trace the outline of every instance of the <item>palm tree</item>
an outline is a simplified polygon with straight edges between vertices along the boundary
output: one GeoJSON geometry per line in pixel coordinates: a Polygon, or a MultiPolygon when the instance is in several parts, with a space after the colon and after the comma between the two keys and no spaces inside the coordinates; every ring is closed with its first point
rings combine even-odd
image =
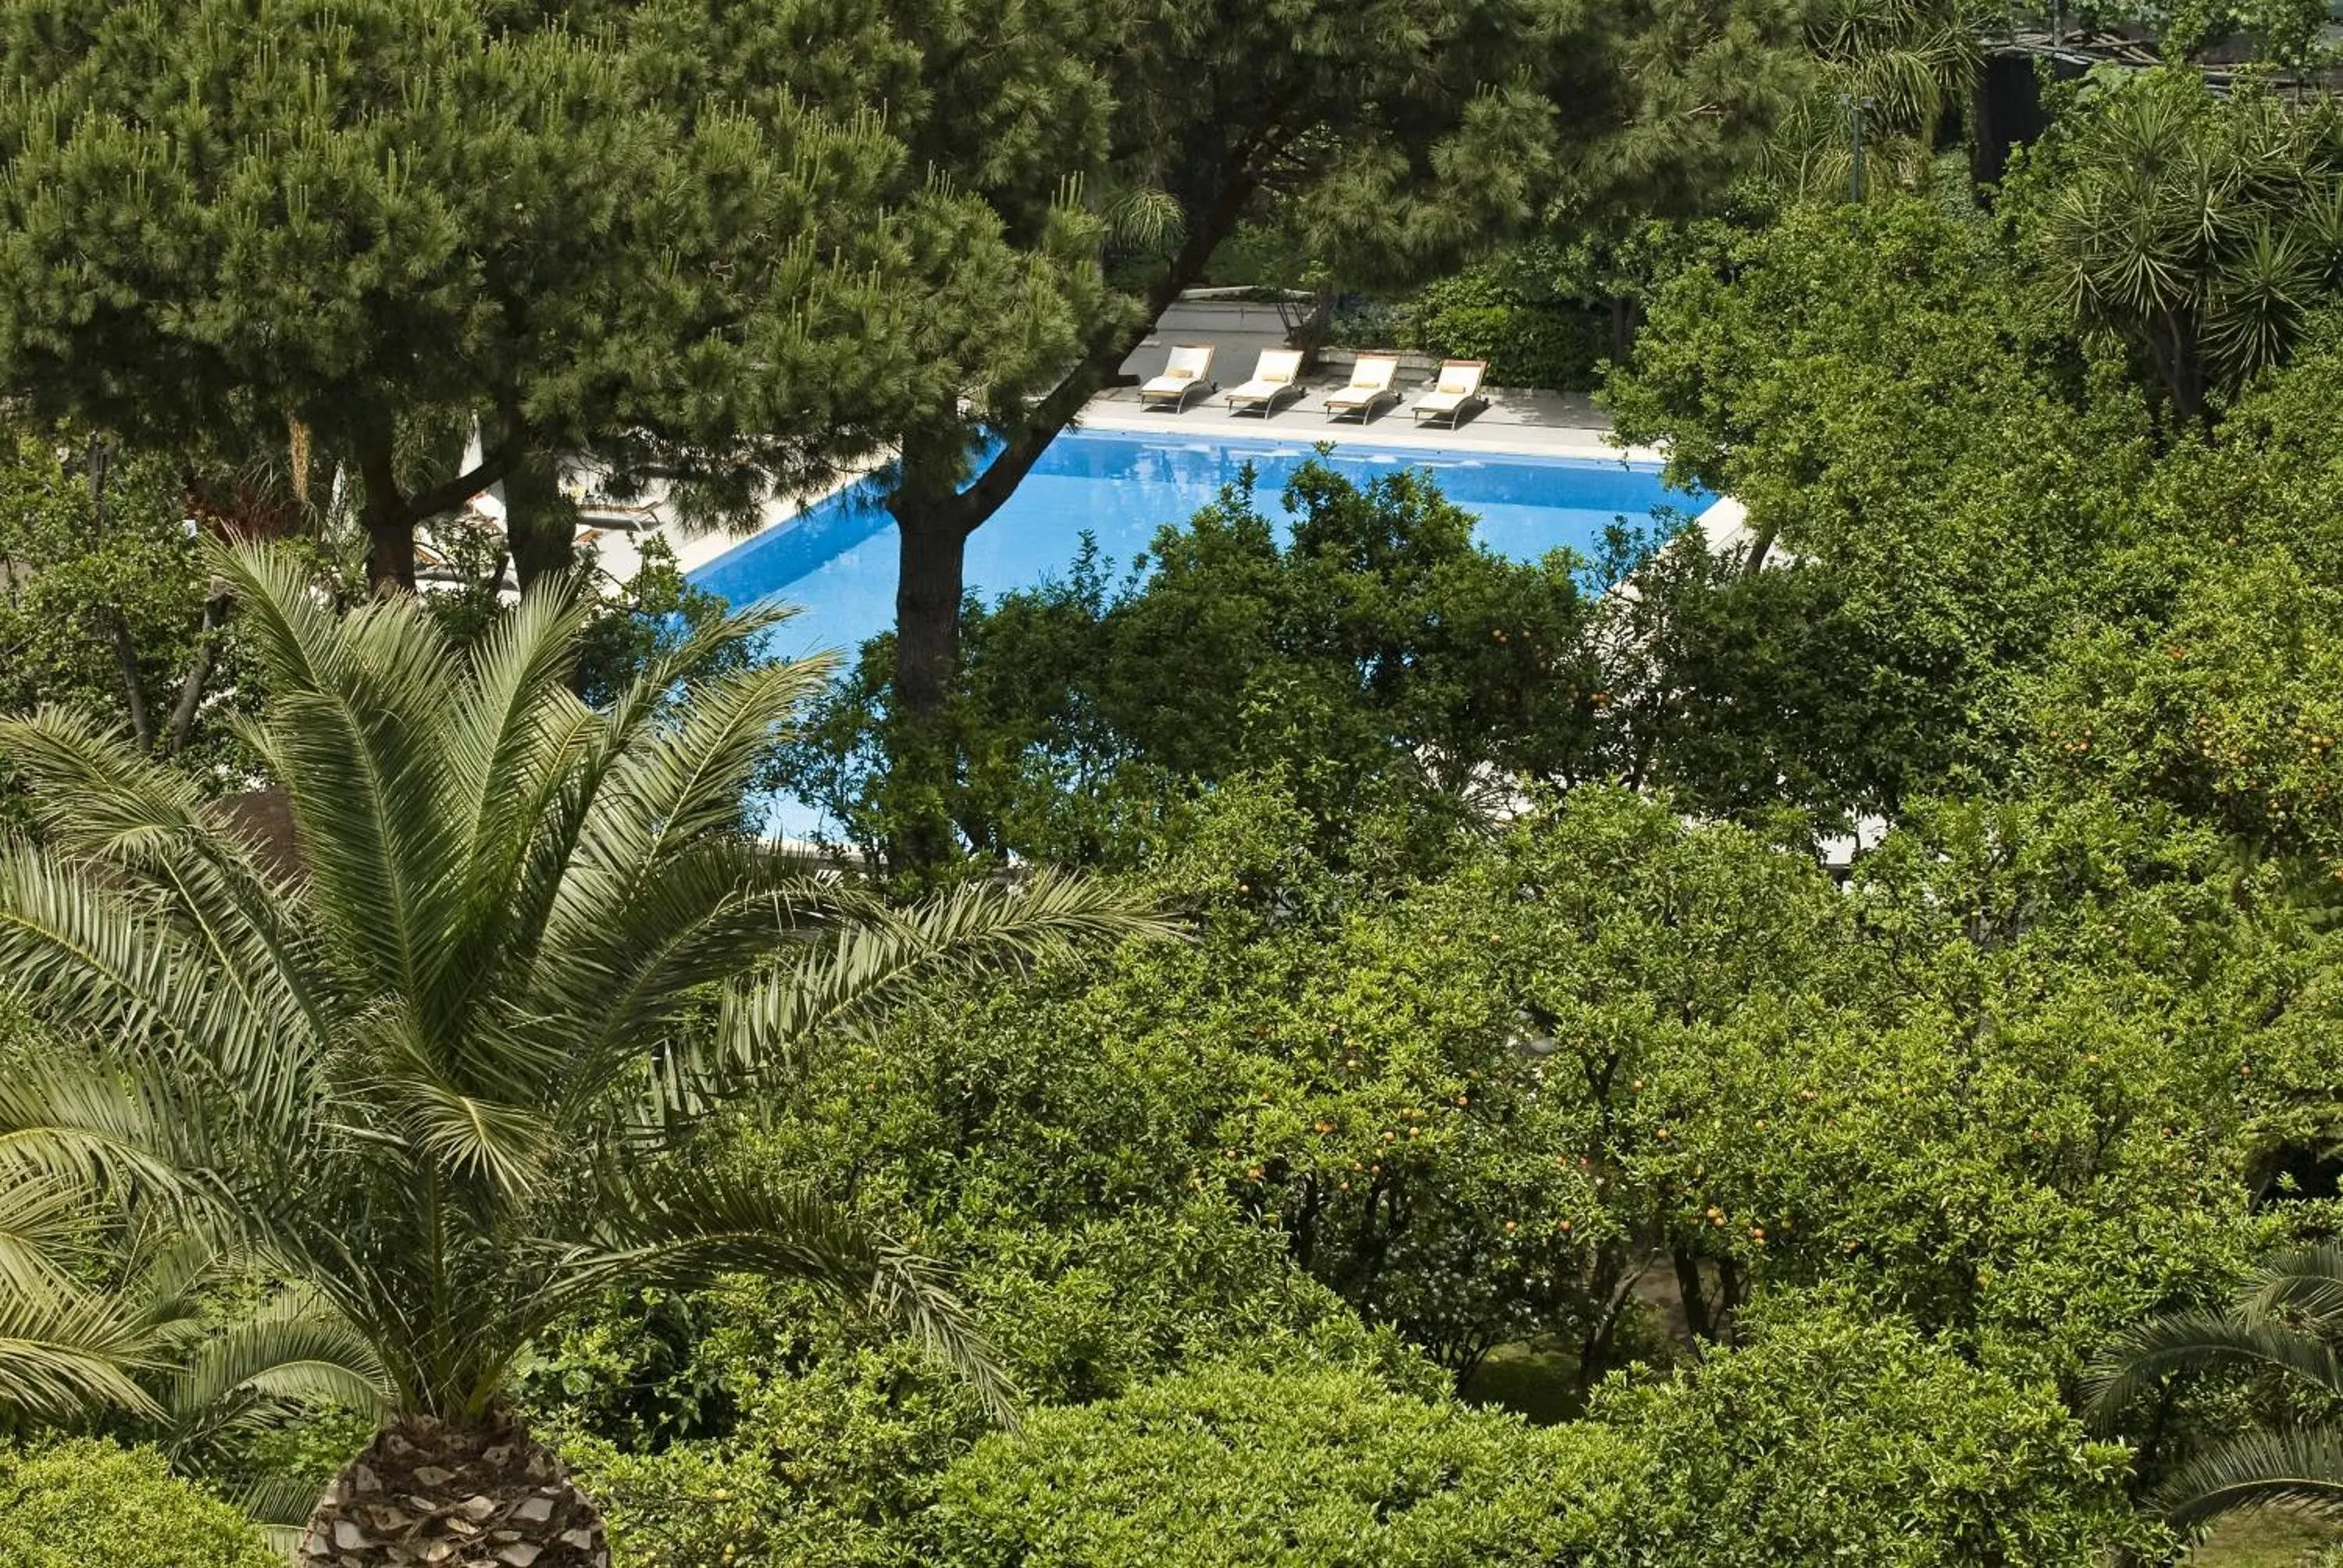
{"type": "MultiPolygon", "coordinates": [[[[2283,1252],[2261,1264],[2223,1310],[2180,1312],[2151,1319],[2125,1332],[2094,1370],[2087,1387],[2091,1416],[2102,1428],[2110,1427],[2127,1408],[2173,1374],[2230,1366],[2272,1370],[2335,1396],[2343,1396],[2343,1363],[2335,1352],[2337,1334],[2343,1327],[2343,1244],[2324,1242],[2283,1252]]],[[[2343,1518],[2343,1433],[2326,1427],[2282,1426],[2226,1437],[2185,1458],[2155,1487],[2151,1500],[2177,1529],[2198,1529],[2219,1514],[2275,1504],[2343,1518]]]]}
{"type": "Polygon", "coordinates": [[[608,1562],[599,1516],[504,1401],[516,1352],[556,1319],[621,1286],[683,1287],[721,1271],[805,1278],[907,1330],[954,1364],[1004,1414],[1010,1399],[992,1354],[937,1270],[799,1182],[726,1158],[711,1130],[820,1030],[849,1026],[896,989],[939,967],[1022,960],[1077,942],[1159,932],[1160,924],[1088,883],[1038,876],[1014,890],[968,889],[904,913],[742,833],[739,805],[762,749],[820,672],[807,664],[737,665],[773,617],[738,618],[692,633],[598,711],[567,686],[588,608],[563,584],[530,594],[468,654],[452,647],[412,598],[384,599],[337,619],[287,556],[243,549],[219,556],[266,686],[267,711],[246,737],[290,810],[298,869],[287,875],[206,807],[193,786],[86,720],[56,711],[0,723],[0,753],[32,787],[43,841],[0,847],[0,971],[43,1026],[75,1046],[45,1071],[45,1114],[17,1116],[16,1157],[61,1171],[166,1171],[357,1338],[379,1371],[388,1414],[373,1444],[340,1473],[309,1520],[303,1561],[347,1568],[473,1561],[558,1568],[608,1562]]]}
{"type": "MultiPolygon", "coordinates": [[[[59,1144],[50,1134],[65,1124],[99,1133],[114,1152],[156,1146],[146,1102],[124,1085],[22,1055],[21,1049],[0,1059],[0,1430],[96,1421],[159,1448],[182,1473],[214,1481],[238,1438],[322,1402],[372,1413],[383,1405],[383,1375],[369,1349],[312,1291],[297,1285],[267,1291],[242,1314],[217,1321],[222,1299],[255,1282],[256,1260],[211,1225],[174,1172],[145,1159],[92,1160],[88,1142],[59,1144]],[[62,1089],[77,1100],[70,1111],[56,1101],[62,1089]]],[[[315,1499],[293,1497],[284,1486],[246,1483],[231,1496],[289,1553],[315,1499]]]]}

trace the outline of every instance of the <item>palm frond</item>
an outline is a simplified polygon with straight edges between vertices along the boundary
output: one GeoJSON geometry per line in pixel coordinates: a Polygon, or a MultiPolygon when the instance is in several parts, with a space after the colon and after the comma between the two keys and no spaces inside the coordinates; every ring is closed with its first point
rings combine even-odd
{"type": "Polygon", "coordinates": [[[19,995],[38,996],[43,1021],[95,1040],[163,1043],[184,1061],[240,1084],[275,1081],[284,1070],[279,1017],[254,1006],[249,992],[227,980],[164,914],[127,908],[96,879],[22,845],[0,845],[0,975],[19,995]]]}
{"type": "MultiPolygon", "coordinates": [[[[221,1027],[218,1013],[193,1020],[225,1072],[282,1113],[297,1088],[299,1064],[285,1054],[288,1040],[325,1028],[327,988],[304,934],[296,890],[261,869],[248,849],[210,819],[187,783],[78,717],[46,709],[28,720],[0,720],[0,749],[33,786],[48,839],[31,876],[6,871],[0,906],[0,951],[41,952],[44,962],[78,972],[85,1026],[113,1037],[124,1033],[119,978],[132,970],[126,944],[146,942],[149,931],[167,931],[174,963],[161,973],[183,975],[201,958],[203,989],[219,992],[218,1007],[235,1017],[234,1027],[221,1027]],[[102,887],[54,864],[57,853],[103,868],[102,887]]],[[[190,1020],[173,1031],[184,1045],[190,1020]]]]}
{"type": "Polygon", "coordinates": [[[2183,1463],[2157,1489],[2152,1499],[2172,1524],[2184,1529],[2200,1524],[2219,1514],[2260,1507],[2283,1506],[2328,1518],[2343,1518],[2343,1437],[2325,1431],[2294,1430],[2247,1433],[2222,1442],[2183,1463]]]}
{"type": "Polygon", "coordinates": [[[194,1139],[200,1115],[163,1075],[138,1071],[136,1064],[96,1056],[80,1060],[60,1052],[42,1055],[17,1054],[0,1070],[0,1181],[48,1181],[83,1190],[123,1186],[165,1201],[196,1200],[202,1196],[189,1178],[182,1151],[194,1139]]]}
{"type": "Polygon", "coordinates": [[[582,847],[590,862],[615,869],[648,871],[673,849],[737,827],[740,799],[753,780],[759,761],[799,707],[824,687],[831,661],[820,658],[783,662],[721,675],[702,682],[676,722],[640,738],[617,762],[600,809],[589,819],[582,847]]]}
{"type": "Polygon", "coordinates": [[[468,919],[476,927],[508,914],[517,876],[537,835],[539,819],[559,791],[594,732],[596,716],[567,686],[591,605],[572,582],[563,579],[541,587],[493,626],[472,658],[474,680],[455,697],[448,749],[456,809],[468,819],[470,884],[468,919]]]}
{"type": "Polygon", "coordinates": [[[523,1197],[538,1186],[553,1147],[554,1127],[536,1111],[465,1092],[420,1070],[379,1075],[374,1090],[387,1114],[407,1127],[409,1145],[458,1181],[479,1181],[507,1199],[523,1197]]]}
{"type": "Polygon", "coordinates": [[[420,1009],[445,1007],[451,976],[458,995],[470,977],[450,908],[460,904],[466,865],[465,819],[452,809],[447,706],[464,683],[448,640],[421,605],[404,598],[373,601],[336,621],[283,553],[258,546],[216,551],[218,569],[240,589],[246,625],[270,678],[271,707],[248,736],[290,804],[318,917],[331,928],[344,960],[356,960],[366,981],[399,990],[420,1009]]]}
{"type": "Polygon", "coordinates": [[[79,1184],[29,1174],[0,1184],[0,1294],[33,1295],[69,1289],[72,1282],[71,1265],[90,1256],[95,1241],[88,1191],[79,1184]]]}
{"type": "Polygon", "coordinates": [[[289,1560],[299,1550],[309,1519],[324,1494],[325,1486],[292,1476],[272,1475],[253,1482],[227,1496],[227,1501],[260,1529],[271,1548],[289,1560]]]}
{"type": "Polygon", "coordinates": [[[266,1304],[207,1338],[164,1383],[160,1400],[169,1421],[161,1441],[167,1452],[185,1452],[264,1412],[307,1405],[334,1404],[366,1413],[377,1413],[387,1405],[387,1375],[370,1344],[305,1286],[280,1290],[266,1304]]]}
{"type": "Polygon", "coordinates": [[[242,629],[257,657],[270,689],[317,691],[343,679],[349,657],[331,607],[314,590],[300,562],[290,553],[256,545],[220,546],[207,546],[209,569],[231,586],[243,606],[242,629]]]}
{"type": "Polygon", "coordinates": [[[2323,1320],[2343,1315],[2343,1243],[2325,1241],[2280,1252],[2258,1266],[2236,1295],[2235,1306],[2242,1312],[2271,1315],[2295,1312],[2323,1320]]]}
{"type": "Polygon", "coordinates": [[[963,1376],[1001,1424],[1015,1425],[1015,1396],[997,1352],[952,1289],[945,1270],[890,1241],[809,1188],[779,1186],[676,1168],[618,1190],[600,1246],[572,1249],[560,1258],[539,1303],[543,1323],[614,1287],[690,1288],[729,1272],[803,1280],[909,1334],[963,1376]]]}
{"type": "Polygon", "coordinates": [[[717,837],[670,857],[648,878],[603,901],[604,918],[595,930],[578,930],[547,945],[530,983],[530,996],[560,996],[570,1022],[560,1092],[563,1104],[585,1110],[620,1075],[646,1059],[646,1042],[698,990],[749,970],[773,950],[838,923],[852,900],[797,876],[783,860],[760,846],[717,837]]]}
{"type": "Polygon", "coordinates": [[[114,1293],[157,1343],[175,1352],[208,1332],[208,1314],[216,1302],[215,1290],[233,1283],[253,1265],[250,1255],[226,1237],[207,1213],[193,1216],[156,1211],[143,1204],[136,1210],[116,1261],[121,1277],[114,1293]]]}
{"type": "MultiPolygon", "coordinates": [[[[653,741],[675,704],[700,689],[744,644],[752,644],[789,618],[789,610],[776,605],[737,613],[693,628],[677,646],[656,656],[593,724],[577,766],[543,798],[524,873],[514,886],[507,930],[516,970],[524,973],[546,952],[560,953],[579,932],[590,932],[616,908],[609,900],[628,882],[640,856],[612,849],[629,833],[611,824],[640,811],[642,802],[610,800],[637,749],[653,741]]],[[[639,829],[631,835],[638,851],[646,840],[639,829]]]]}
{"type": "Polygon", "coordinates": [[[268,722],[250,738],[289,803],[317,912],[344,960],[358,967],[353,980],[423,1000],[437,996],[449,970],[460,962],[441,940],[455,933],[448,909],[460,898],[464,859],[458,823],[446,808],[447,773],[434,740],[412,727],[361,678],[349,691],[273,693],[268,722]]]}
{"type": "Polygon", "coordinates": [[[2169,1374],[2228,1364],[2261,1365],[2300,1378],[2331,1392],[2343,1392],[2343,1365],[2328,1344],[2294,1331],[2280,1321],[2260,1314],[2188,1312],[2153,1318],[2126,1332],[2086,1377],[2086,1394],[2094,1421],[2106,1426],[2127,1406],[2169,1374]]]}
{"type": "Polygon", "coordinates": [[[134,1375],[153,1366],[153,1343],[120,1304],[98,1293],[73,1289],[62,1290],[0,1292],[0,1405],[49,1419],[69,1419],[92,1407],[109,1407],[152,1418],[161,1412],[134,1375]]]}
{"type": "Polygon", "coordinates": [[[1031,965],[1068,955],[1083,945],[1177,939],[1180,928],[1110,884],[1089,878],[1044,871],[1009,886],[967,883],[900,915],[880,915],[841,930],[834,939],[744,990],[727,997],[717,1034],[719,1062],[739,1070],[784,1059],[824,1029],[841,1027],[897,997],[910,984],[940,976],[1031,965]]]}

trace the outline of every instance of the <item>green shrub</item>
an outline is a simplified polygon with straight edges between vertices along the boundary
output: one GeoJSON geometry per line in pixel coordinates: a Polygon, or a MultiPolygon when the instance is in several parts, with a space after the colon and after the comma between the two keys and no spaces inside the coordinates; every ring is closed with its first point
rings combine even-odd
{"type": "Polygon", "coordinates": [[[1657,1484],[1636,1511],[1637,1563],[1697,1568],[1724,1563],[1808,1564],[1862,1563],[1873,1568],[1962,1568],[1995,1563],[2040,1568],[2103,1568],[2116,1546],[2153,1547],[2157,1532],[2126,1505],[2122,1486],[2130,1455],[2120,1444],[2090,1442],[2050,1386],[2025,1385],[1970,1364],[1951,1345],[1922,1336],[1905,1322],[1850,1310],[1781,1311],[1758,1325],[1747,1348],[1711,1355],[1698,1370],[1656,1386],[1610,1386],[1594,1403],[1594,1418],[1631,1436],[1660,1463],[1657,1484]]]}
{"type": "MultiPolygon", "coordinates": [[[[796,1568],[863,1568],[910,1562],[907,1533],[931,1504],[948,1466],[990,1429],[986,1413],[963,1383],[913,1345],[876,1341],[869,1325],[841,1322],[805,1289],[740,1281],[692,1298],[633,1298],[576,1324],[544,1346],[523,1382],[536,1422],[555,1435],[572,1471],[606,1510],[619,1561],[629,1568],[692,1568],[730,1561],[788,1563],[796,1568]]],[[[1282,1238],[1242,1222],[1226,1206],[1192,1192],[1082,1224],[1044,1222],[1006,1208],[1030,1179],[1015,1150],[1002,1150],[993,1179],[963,1187],[976,1226],[967,1234],[952,1221],[922,1231],[923,1244],[966,1264],[961,1281],[1033,1407],[1115,1396],[1184,1364],[1343,1365],[1393,1384],[1431,1391],[1443,1380],[1386,1332],[1372,1332],[1284,1260],[1282,1238]]]]}
{"type": "Polygon", "coordinates": [[[0,1448],[0,1568],[282,1568],[258,1531],[236,1510],[170,1474],[160,1455],[148,1449],[131,1449],[85,1438],[25,1451],[0,1448]]]}
{"type": "Polygon", "coordinates": [[[1040,1413],[1023,1437],[990,1437],[947,1476],[930,1562],[954,1568],[1333,1568],[1370,1563],[1393,1568],[1442,1568],[1570,1561],[1620,1528],[1617,1515],[1638,1462],[1609,1433],[1589,1426],[1538,1431],[1508,1415],[1400,1395],[1354,1372],[1327,1370],[1298,1372],[1207,1372],[1164,1381],[1111,1404],[1040,1413]]]}
{"type": "Polygon", "coordinates": [[[1983,1563],[2100,1568],[2113,1548],[2162,1544],[2122,1500],[2123,1447],[2088,1442],[2053,1391],[1984,1372],[1900,1322],[1827,1310],[1804,1312],[1664,1383],[1609,1388],[1591,1421],[1536,1430],[1510,1416],[1399,1395],[1352,1372],[1207,1372],[1169,1380],[1108,1404],[1041,1413],[1022,1437],[988,1437],[946,1477],[924,1560],[954,1568],[1432,1568],[1533,1563],[1589,1568],[1704,1568],[1862,1563],[1885,1568],[1965,1568],[1983,1563]]]}
{"type": "Polygon", "coordinates": [[[1509,255],[1427,286],[1403,311],[1403,346],[1444,357],[1477,358],[1489,360],[1488,381],[1499,385],[1588,391],[1598,382],[1598,367],[1610,351],[1607,306],[1559,286],[1544,247],[1509,255]]]}
{"type": "Polygon", "coordinates": [[[728,1563],[788,1564],[792,1568],[889,1568],[908,1563],[902,1523],[930,1506],[947,1465],[988,1429],[987,1418],[965,1388],[909,1345],[865,1344],[829,1350],[799,1371],[785,1370],[794,1356],[768,1350],[769,1375],[741,1377],[739,1422],[725,1435],[669,1443],[649,1452],[596,1435],[565,1435],[559,1446],[573,1473],[604,1511],[617,1561],[626,1568],[719,1568],[728,1563]]]}

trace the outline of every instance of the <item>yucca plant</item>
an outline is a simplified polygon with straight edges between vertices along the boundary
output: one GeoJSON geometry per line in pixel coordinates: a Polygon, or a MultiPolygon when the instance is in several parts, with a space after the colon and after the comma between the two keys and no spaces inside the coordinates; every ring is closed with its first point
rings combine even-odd
{"type": "MultiPolygon", "coordinates": [[[[2335,1398],[2343,1398],[2343,1363],[2335,1348],[2343,1328],[2343,1245],[2324,1242],[2281,1252],[2258,1266],[2223,1310],[2175,1312],[2148,1320],[2123,1333],[2094,1370],[2087,1387],[2092,1418],[2102,1428],[2112,1428],[2132,1404],[2175,1375],[2224,1368],[2268,1370],[2335,1398]]],[[[2194,1531],[2223,1513],[2274,1505],[2343,1520],[2343,1433],[2328,1425],[2271,1427],[2224,1437],[2186,1456],[2157,1485],[2149,1499],[2177,1528],[2194,1531]]]]}
{"type": "Polygon", "coordinates": [[[474,1561],[560,1568],[608,1562],[600,1518],[505,1402],[516,1354],[553,1321],[618,1287],[681,1287],[722,1271],[756,1271],[809,1280],[916,1334],[1005,1412],[1010,1400],[993,1355],[935,1269],[802,1183],[707,1157],[709,1124],[822,1029],[842,1027],[925,971],[1028,959],[1068,944],[1159,932],[1159,923],[1092,884],[1042,876],[900,911],[742,832],[739,811],[759,755],[820,670],[728,658],[772,618],[739,617],[692,633],[599,710],[568,685],[588,607],[565,586],[529,594],[469,652],[452,647],[415,599],[392,597],[337,618],[287,557],[245,549],[219,555],[268,694],[246,740],[290,809],[295,869],[278,870],[178,778],[90,721],[56,711],[0,724],[0,754],[32,789],[42,839],[0,849],[0,972],[42,1026],[74,1047],[55,1070],[54,1115],[20,1118],[19,1149],[57,1169],[163,1169],[350,1332],[379,1368],[388,1415],[375,1442],[337,1478],[308,1523],[304,1560],[347,1568],[474,1561]]]}
{"type": "Polygon", "coordinates": [[[2246,84],[2227,98],[2216,97],[2194,71],[2166,71],[2119,85],[2068,115],[2019,187],[2020,234],[2050,297],[2081,327],[2119,336],[2145,358],[2178,419],[2203,417],[2212,399],[2283,360],[2317,311],[2343,297],[2343,115],[2328,98],[2300,106],[2246,84]]]}

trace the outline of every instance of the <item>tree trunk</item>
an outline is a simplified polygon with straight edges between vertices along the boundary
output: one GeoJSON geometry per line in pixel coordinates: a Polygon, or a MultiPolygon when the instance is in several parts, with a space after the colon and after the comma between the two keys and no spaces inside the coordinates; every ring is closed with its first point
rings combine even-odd
{"type": "Polygon", "coordinates": [[[225,622],[233,601],[224,583],[215,578],[206,598],[191,659],[163,743],[166,755],[176,754],[186,747],[191,737],[216,652],[216,635],[225,622]]]}
{"type": "Polygon", "coordinates": [[[518,432],[511,431],[473,467],[410,496],[399,487],[388,434],[380,434],[361,449],[357,467],[365,492],[361,520],[368,539],[367,575],[369,589],[378,596],[416,589],[415,528],[420,522],[461,507],[509,472],[514,462],[526,449],[518,432]]]}
{"type": "Polygon", "coordinates": [[[899,799],[936,799],[929,826],[898,847],[899,869],[914,870],[935,865],[950,839],[931,830],[941,813],[943,746],[934,721],[955,669],[966,539],[1010,498],[1050,444],[1150,335],[1154,323],[1197,277],[1245,209],[1261,179],[1253,160],[1272,158],[1282,143],[1273,119],[1239,144],[1219,195],[1191,226],[1180,250],[1149,283],[1134,317],[1107,321],[1092,335],[1081,359],[1055,388],[1027,409],[1019,426],[972,483],[960,489],[941,477],[957,471],[972,433],[958,424],[906,434],[902,481],[887,502],[900,531],[896,683],[890,700],[890,782],[899,799]]]}
{"type": "Polygon", "coordinates": [[[1714,1329],[1697,1258],[1677,1250],[1671,1256],[1684,1317],[1696,1351],[1700,1342],[1714,1339],[1714,1329]]]}
{"type": "Polygon", "coordinates": [[[390,448],[387,442],[361,456],[358,467],[365,492],[362,519],[367,540],[367,573],[369,590],[377,596],[416,590],[414,522],[397,483],[390,448]]]}
{"type": "Polygon", "coordinates": [[[898,869],[912,872],[938,868],[956,856],[950,799],[955,767],[951,745],[939,720],[955,672],[967,534],[950,500],[939,506],[903,493],[890,502],[900,531],[896,661],[890,712],[890,794],[893,799],[895,837],[888,852],[898,869]]]}
{"type": "Polygon", "coordinates": [[[1610,297],[1611,360],[1623,367],[1629,362],[1641,320],[1640,301],[1632,294],[1614,294],[1610,297]]]}
{"type": "Polygon", "coordinates": [[[518,585],[524,594],[543,578],[568,571],[576,565],[577,506],[560,490],[556,465],[549,457],[534,454],[515,462],[504,480],[507,538],[518,585]]]}
{"type": "Polygon", "coordinates": [[[2174,409],[2176,427],[2203,419],[2206,409],[2203,357],[2193,319],[2180,310],[2167,311],[2161,334],[2154,338],[2157,358],[2174,409]]]}
{"type": "Polygon", "coordinates": [[[134,737],[140,750],[151,753],[155,749],[155,735],[144,690],[136,650],[126,619],[117,606],[106,609],[110,643],[125,689],[125,694],[134,737]]]}
{"type": "Polygon", "coordinates": [[[910,498],[900,498],[895,510],[899,531],[898,633],[894,699],[907,713],[930,714],[941,706],[955,671],[960,608],[964,591],[965,532],[949,508],[910,504],[910,498]]]}
{"type": "Polygon", "coordinates": [[[1712,1318],[1711,1337],[1721,1344],[1730,1345],[1735,1342],[1735,1315],[1745,1298],[1744,1284],[1737,1263],[1729,1255],[1719,1259],[1717,1263],[1719,1301],[1712,1318]]]}
{"type": "Polygon", "coordinates": [[[337,1475],[312,1515],[297,1559],[301,1568],[608,1568],[610,1560],[598,1512],[571,1482],[552,1451],[533,1440],[518,1418],[498,1415],[478,1425],[449,1426],[426,1416],[397,1419],[337,1475]]]}

